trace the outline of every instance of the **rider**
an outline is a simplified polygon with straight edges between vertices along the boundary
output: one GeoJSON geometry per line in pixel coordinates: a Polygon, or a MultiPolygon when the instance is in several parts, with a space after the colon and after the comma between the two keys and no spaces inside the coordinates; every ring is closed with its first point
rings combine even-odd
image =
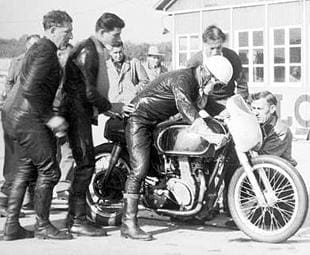
{"type": "Polygon", "coordinates": [[[182,114],[183,118],[190,123],[194,122],[200,126],[199,130],[204,129],[206,133],[213,133],[213,139],[208,142],[221,145],[225,139],[223,134],[215,134],[209,129],[204,120],[200,118],[198,111],[204,108],[207,101],[208,95],[213,89],[216,84],[226,84],[231,78],[233,70],[231,64],[225,57],[219,56],[214,56],[209,58],[204,65],[200,65],[196,67],[174,71],[162,74],[154,80],[137,96],[130,102],[136,106],[129,116],[126,128],[126,138],[130,159],[131,170],[125,186],[124,202],[124,212],[122,220],[121,233],[123,237],[142,240],[151,240],[152,236],[141,229],[138,224],[137,220],[138,204],[141,185],[148,171],[150,160],[150,150],[152,143],[152,133],[158,123],[167,119],[178,112],[182,114]]]}

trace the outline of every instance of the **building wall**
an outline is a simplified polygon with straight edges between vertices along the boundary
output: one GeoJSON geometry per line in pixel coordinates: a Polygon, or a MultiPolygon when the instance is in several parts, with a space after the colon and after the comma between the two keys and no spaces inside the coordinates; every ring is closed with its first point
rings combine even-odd
{"type": "Polygon", "coordinates": [[[174,3],[168,11],[177,7],[178,11],[174,14],[174,52],[173,59],[175,68],[183,67],[191,56],[202,49],[201,34],[208,25],[214,24],[219,26],[228,36],[227,46],[233,48],[239,55],[243,63],[244,70],[248,78],[250,91],[268,90],[278,95],[280,102],[279,110],[282,119],[294,127],[310,128],[310,26],[310,1],[210,1],[192,1],[200,2],[202,7],[191,12],[189,8],[181,10],[187,1],[181,0],[174,3]],[[215,3],[224,7],[205,8],[205,2],[209,4],[215,3]]]}

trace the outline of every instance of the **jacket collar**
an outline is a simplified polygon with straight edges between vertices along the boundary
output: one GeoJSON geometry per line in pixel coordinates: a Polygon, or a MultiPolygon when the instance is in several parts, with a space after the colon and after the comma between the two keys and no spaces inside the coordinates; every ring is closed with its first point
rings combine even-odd
{"type": "Polygon", "coordinates": [[[265,123],[261,125],[263,132],[264,137],[268,135],[275,126],[278,120],[278,118],[277,114],[275,114],[271,116],[265,123]]]}

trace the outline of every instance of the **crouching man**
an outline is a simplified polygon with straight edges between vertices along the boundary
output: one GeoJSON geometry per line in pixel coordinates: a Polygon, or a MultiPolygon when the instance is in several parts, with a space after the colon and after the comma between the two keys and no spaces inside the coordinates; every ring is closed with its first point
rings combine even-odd
{"type": "Polygon", "coordinates": [[[250,99],[252,111],[256,115],[257,119],[261,126],[263,134],[263,143],[261,148],[259,149],[258,154],[264,154],[275,155],[285,159],[294,166],[298,164],[292,157],[292,139],[293,137],[290,129],[284,122],[280,120],[276,112],[277,100],[275,96],[271,92],[267,91],[262,91],[257,93],[251,94],[250,99]]]}

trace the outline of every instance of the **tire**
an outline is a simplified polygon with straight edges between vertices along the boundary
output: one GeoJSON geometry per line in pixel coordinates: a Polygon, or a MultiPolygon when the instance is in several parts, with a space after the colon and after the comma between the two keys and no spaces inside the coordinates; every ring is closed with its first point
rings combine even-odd
{"type": "Polygon", "coordinates": [[[108,226],[115,226],[120,225],[123,211],[123,193],[125,186],[125,184],[129,170],[128,156],[123,153],[111,173],[108,184],[104,187],[100,186],[99,182],[107,169],[113,146],[112,142],[99,145],[95,149],[95,153],[96,163],[95,172],[90,183],[86,198],[88,218],[96,224],[108,226]]]}
{"type": "Polygon", "coordinates": [[[264,187],[258,173],[257,169],[263,169],[276,196],[274,200],[266,206],[260,206],[252,189],[243,167],[237,169],[232,178],[229,186],[228,195],[229,208],[233,219],[240,230],[241,230],[255,241],[273,243],[283,242],[295,234],[300,228],[304,222],[307,215],[308,205],[308,196],[305,184],[301,176],[296,169],[286,161],[276,156],[262,155],[252,159],[253,171],[262,190],[264,187]]]}

